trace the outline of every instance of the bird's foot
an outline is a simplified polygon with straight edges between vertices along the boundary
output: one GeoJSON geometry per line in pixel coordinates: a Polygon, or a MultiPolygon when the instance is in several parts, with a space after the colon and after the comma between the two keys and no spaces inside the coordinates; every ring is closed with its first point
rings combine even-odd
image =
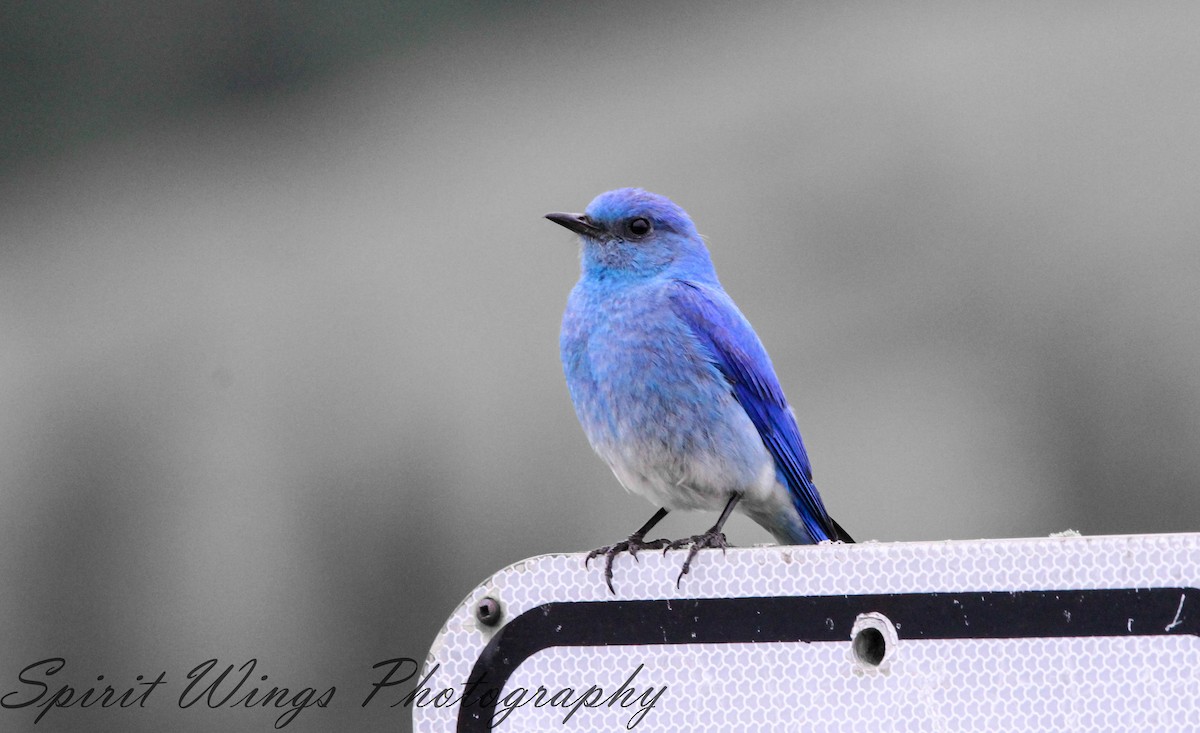
{"type": "Polygon", "coordinates": [[[636,561],[638,552],[645,549],[661,549],[669,547],[671,543],[665,539],[646,541],[643,535],[635,533],[626,540],[611,545],[598,548],[589,552],[585,559],[585,567],[588,567],[591,560],[601,556],[605,557],[605,581],[610,592],[615,594],[612,582],[613,573],[612,568],[615,556],[623,552],[628,552],[636,561]]]}
{"type": "Polygon", "coordinates": [[[725,534],[720,531],[718,527],[714,527],[707,532],[671,542],[664,547],[664,555],[668,550],[681,549],[690,545],[690,550],[679,574],[676,584],[679,589],[682,578],[689,572],[693,560],[701,549],[721,549],[723,553],[728,546],[725,534]]]}

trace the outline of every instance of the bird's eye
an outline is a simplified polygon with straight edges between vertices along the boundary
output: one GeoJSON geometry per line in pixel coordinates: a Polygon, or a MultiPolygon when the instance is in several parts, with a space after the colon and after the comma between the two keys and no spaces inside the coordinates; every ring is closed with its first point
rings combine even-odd
{"type": "Polygon", "coordinates": [[[651,224],[647,218],[639,217],[630,221],[628,225],[628,229],[631,234],[637,237],[645,236],[651,229],[651,224]]]}

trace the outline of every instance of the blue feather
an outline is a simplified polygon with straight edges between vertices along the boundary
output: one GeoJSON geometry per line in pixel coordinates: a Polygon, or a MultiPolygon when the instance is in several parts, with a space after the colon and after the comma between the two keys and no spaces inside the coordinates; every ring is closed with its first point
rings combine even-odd
{"type": "Polygon", "coordinates": [[[793,502],[810,536],[816,541],[839,538],[839,534],[825,508],[813,481],[810,463],[794,417],[776,377],[768,355],[751,326],[724,291],[688,280],[676,280],[669,299],[675,314],[689,325],[697,339],[707,351],[711,362],[729,382],[732,393],[750,418],[775,462],[780,479],[788,488],[793,502]]]}

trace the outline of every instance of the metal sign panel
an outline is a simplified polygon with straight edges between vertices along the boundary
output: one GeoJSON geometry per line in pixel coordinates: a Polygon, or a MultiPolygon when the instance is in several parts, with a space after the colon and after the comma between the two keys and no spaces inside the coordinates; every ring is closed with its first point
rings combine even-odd
{"type": "Polygon", "coordinates": [[[1200,731],[1200,534],[1155,535],[746,548],[703,552],[676,588],[683,551],[618,557],[612,595],[603,582],[601,563],[585,569],[581,554],[539,556],[505,568],[480,585],[452,615],[434,643],[410,698],[417,732],[612,730],[663,731],[1200,731]]]}

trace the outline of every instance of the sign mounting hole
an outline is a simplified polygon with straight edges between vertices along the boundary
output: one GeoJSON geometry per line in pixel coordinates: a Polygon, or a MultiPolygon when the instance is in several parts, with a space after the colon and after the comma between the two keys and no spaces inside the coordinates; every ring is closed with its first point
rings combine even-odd
{"type": "Polygon", "coordinates": [[[861,670],[869,670],[882,668],[886,670],[894,656],[899,645],[899,639],[896,628],[889,618],[878,612],[871,612],[858,615],[851,630],[851,657],[861,670]]]}
{"type": "Polygon", "coordinates": [[[866,627],[859,630],[852,640],[854,654],[857,660],[864,665],[874,667],[879,666],[885,658],[887,651],[887,644],[883,633],[876,628],[866,627]]]}

